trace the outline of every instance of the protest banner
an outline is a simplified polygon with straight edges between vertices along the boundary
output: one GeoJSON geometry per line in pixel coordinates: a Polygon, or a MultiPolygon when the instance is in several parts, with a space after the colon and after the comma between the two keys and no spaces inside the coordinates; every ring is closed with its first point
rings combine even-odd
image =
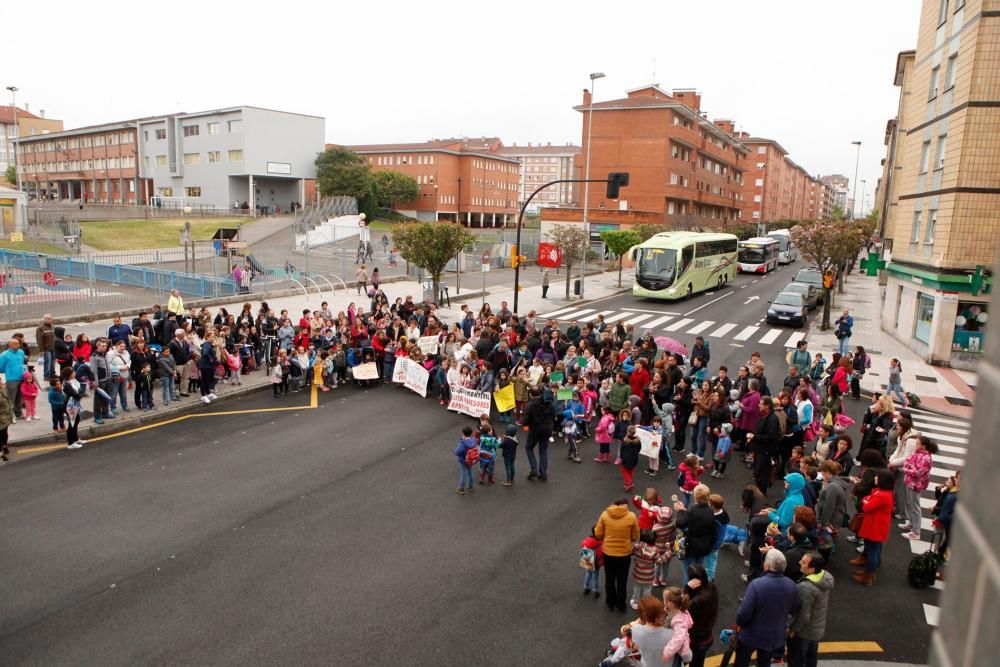
{"type": "Polygon", "coordinates": [[[477,418],[483,414],[489,414],[491,409],[491,397],[489,393],[476,391],[463,387],[452,387],[452,391],[451,400],[448,406],[448,410],[453,410],[477,418]]]}
{"type": "Polygon", "coordinates": [[[406,365],[406,372],[404,386],[422,396],[426,398],[429,373],[422,365],[411,360],[407,360],[410,362],[406,365]]]}
{"type": "Polygon", "coordinates": [[[494,401],[499,412],[507,412],[515,408],[514,388],[512,384],[510,384],[495,392],[494,393],[494,401]]]}
{"type": "Polygon", "coordinates": [[[648,457],[655,458],[659,456],[661,440],[661,434],[654,433],[646,430],[637,428],[636,434],[640,441],[641,445],[640,454],[648,457]]]}
{"type": "Polygon", "coordinates": [[[417,339],[417,343],[421,352],[426,355],[434,355],[438,353],[438,336],[424,336],[417,339]]]}
{"type": "Polygon", "coordinates": [[[370,363],[361,364],[353,368],[353,376],[355,380],[377,380],[378,376],[377,365],[373,362],[368,362],[370,363]]]}
{"type": "Polygon", "coordinates": [[[406,379],[407,371],[409,363],[409,359],[405,357],[397,357],[394,364],[392,380],[395,383],[404,383],[406,379]]]}

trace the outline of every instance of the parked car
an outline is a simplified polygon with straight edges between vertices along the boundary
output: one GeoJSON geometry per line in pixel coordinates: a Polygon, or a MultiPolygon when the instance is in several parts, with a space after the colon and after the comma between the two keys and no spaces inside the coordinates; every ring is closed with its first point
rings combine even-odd
{"type": "Polygon", "coordinates": [[[791,282],[782,289],[783,292],[793,292],[803,294],[806,300],[807,307],[811,310],[817,308],[820,290],[813,285],[802,282],[791,282]]]}
{"type": "Polygon", "coordinates": [[[769,303],[766,319],[767,323],[792,324],[799,326],[805,326],[807,322],[807,308],[805,296],[799,293],[791,292],[779,292],[769,303]]]}
{"type": "Polygon", "coordinates": [[[823,275],[818,269],[812,268],[810,269],[801,269],[795,274],[794,282],[803,282],[814,286],[818,293],[817,304],[822,304],[824,300],[823,285],[823,275]]]}

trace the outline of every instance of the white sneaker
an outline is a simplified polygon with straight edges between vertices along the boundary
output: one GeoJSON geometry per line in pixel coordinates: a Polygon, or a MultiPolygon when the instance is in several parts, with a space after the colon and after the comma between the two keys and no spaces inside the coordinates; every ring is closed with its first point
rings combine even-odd
{"type": "Polygon", "coordinates": [[[201,401],[205,404],[209,404],[211,401],[210,397],[207,395],[201,397],[201,401]]]}
{"type": "Polygon", "coordinates": [[[210,393],[208,396],[210,400],[214,400],[218,398],[218,396],[213,392],[214,393],[210,393]]]}
{"type": "Polygon", "coordinates": [[[67,446],[68,449],[78,449],[82,448],[83,444],[80,440],[68,445],[67,446]]]}

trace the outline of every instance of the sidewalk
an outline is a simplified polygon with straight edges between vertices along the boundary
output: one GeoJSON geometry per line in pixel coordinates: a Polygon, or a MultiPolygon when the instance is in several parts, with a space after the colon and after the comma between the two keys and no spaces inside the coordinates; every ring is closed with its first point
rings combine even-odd
{"type": "MultiPolygon", "coordinates": [[[[883,300],[882,289],[876,277],[870,277],[857,272],[846,275],[845,294],[835,294],[831,323],[839,316],[843,308],[848,308],[855,321],[850,347],[862,345],[871,358],[871,368],[865,373],[861,385],[865,392],[884,391],[889,372],[889,359],[898,358],[902,365],[902,384],[905,391],[914,393],[921,398],[921,407],[971,420],[973,408],[949,402],[948,398],[966,400],[975,403],[977,379],[976,373],[927,364],[913,351],[881,329],[880,325],[883,300]]],[[[828,361],[832,352],[838,349],[839,343],[834,334],[834,329],[825,332],[818,329],[819,317],[815,316],[809,336],[809,348],[811,352],[823,352],[828,361]]]]}

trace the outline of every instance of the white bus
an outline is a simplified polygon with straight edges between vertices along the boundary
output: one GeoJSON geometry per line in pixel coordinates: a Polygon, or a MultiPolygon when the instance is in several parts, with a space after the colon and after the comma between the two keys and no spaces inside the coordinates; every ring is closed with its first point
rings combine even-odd
{"type": "Polygon", "coordinates": [[[777,240],[779,245],[779,253],[778,260],[780,264],[790,264],[798,259],[799,253],[790,236],[789,230],[785,229],[771,231],[766,236],[777,240]]]}
{"type": "Polygon", "coordinates": [[[776,239],[768,237],[758,237],[739,242],[738,261],[740,273],[754,273],[765,274],[778,266],[778,250],[779,244],[776,239]]]}
{"type": "Polygon", "coordinates": [[[735,235],[720,233],[666,232],[657,234],[629,251],[629,255],[635,262],[633,296],[672,300],[689,297],[694,293],[724,287],[735,277],[738,240],[735,235]]]}

